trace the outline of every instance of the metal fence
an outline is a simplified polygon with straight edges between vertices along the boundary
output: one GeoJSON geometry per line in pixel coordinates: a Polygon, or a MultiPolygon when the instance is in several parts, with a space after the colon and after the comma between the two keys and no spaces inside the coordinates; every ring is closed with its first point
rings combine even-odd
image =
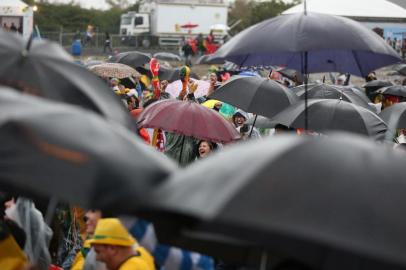
{"type": "MultiPolygon", "coordinates": [[[[67,47],[72,45],[73,41],[77,40],[81,40],[82,46],[86,48],[90,48],[103,49],[105,45],[106,37],[105,33],[96,33],[90,38],[83,33],[79,33],[56,31],[51,31],[47,32],[41,32],[41,37],[58,43],[62,46],[67,47]]],[[[163,48],[168,47],[172,49],[180,44],[176,43],[172,44],[162,44],[152,37],[148,35],[131,36],[127,36],[115,34],[110,34],[111,47],[115,49],[118,48],[130,47],[146,49],[151,48],[163,48]]]]}

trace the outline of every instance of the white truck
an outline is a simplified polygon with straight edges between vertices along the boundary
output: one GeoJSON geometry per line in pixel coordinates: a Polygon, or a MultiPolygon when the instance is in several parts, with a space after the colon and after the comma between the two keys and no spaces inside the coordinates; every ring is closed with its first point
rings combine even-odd
{"type": "Polygon", "coordinates": [[[214,29],[214,35],[219,38],[227,34],[227,27],[228,5],[225,0],[154,0],[152,1],[145,1],[140,4],[138,12],[130,12],[126,13],[121,16],[120,31],[120,35],[128,37],[133,37],[135,36],[142,37],[144,46],[148,46],[150,41],[157,41],[159,45],[167,46],[170,45],[179,45],[183,37],[191,35],[195,36],[200,33],[207,35],[214,29]],[[225,26],[222,28],[218,26],[225,26]]]}
{"type": "Polygon", "coordinates": [[[29,6],[23,2],[19,0],[0,0],[0,27],[8,31],[15,31],[21,33],[25,39],[28,39],[32,33],[33,29],[33,7],[29,6]]]}

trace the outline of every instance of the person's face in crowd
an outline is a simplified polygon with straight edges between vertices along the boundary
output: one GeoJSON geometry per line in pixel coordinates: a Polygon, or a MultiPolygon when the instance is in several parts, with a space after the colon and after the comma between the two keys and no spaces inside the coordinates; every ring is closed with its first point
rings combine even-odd
{"type": "Polygon", "coordinates": [[[211,151],[211,149],[209,143],[206,141],[202,141],[199,146],[198,150],[200,158],[203,158],[208,156],[211,151]]]}
{"type": "Polygon", "coordinates": [[[234,121],[235,126],[238,127],[243,125],[245,121],[245,118],[241,116],[237,115],[239,116],[235,116],[234,121]]]}
{"type": "Polygon", "coordinates": [[[4,205],[5,209],[11,208],[14,204],[15,206],[15,201],[13,197],[12,199],[4,202],[4,205]]]}
{"type": "Polygon", "coordinates": [[[95,244],[91,246],[95,248],[94,249],[96,253],[96,260],[99,261],[106,263],[106,265],[109,265],[109,263],[113,257],[114,258],[117,254],[117,248],[111,245],[99,244],[95,244]]]}
{"type": "Polygon", "coordinates": [[[209,76],[210,83],[211,85],[215,85],[217,82],[217,75],[215,73],[211,73],[209,76]]]}
{"type": "Polygon", "coordinates": [[[169,83],[167,80],[163,80],[162,82],[161,80],[161,91],[165,91],[165,90],[169,83]]]}
{"type": "Polygon", "coordinates": [[[135,97],[132,96],[132,98],[131,96],[128,102],[128,110],[131,111],[136,108],[136,101],[135,97]]]}
{"type": "Polygon", "coordinates": [[[95,211],[87,211],[84,218],[85,219],[86,227],[86,233],[89,235],[93,235],[98,221],[101,217],[101,212],[97,210],[95,211]]]}
{"type": "Polygon", "coordinates": [[[113,87],[117,86],[119,82],[117,81],[119,80],[111,80],[110,82],[112,87],[113,87]]]}
{"type": "Polygon", "coordinates": [[[217,102],[214,106],[214,108],[213,109],[217,111],[221,111],[220,110],[222,106],[222,103],[221,102],[217,102]]]}

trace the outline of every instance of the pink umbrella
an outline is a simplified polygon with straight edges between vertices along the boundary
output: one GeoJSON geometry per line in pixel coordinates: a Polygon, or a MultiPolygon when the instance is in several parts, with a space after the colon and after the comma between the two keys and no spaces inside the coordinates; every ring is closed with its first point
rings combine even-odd
{"type": "MultiPolygon", "coordinates": [[[[210,85],[210,83],[206,81],[191,79],[193,81],[198,84],[198,87],[196,91],[195,92],[195,97],[197,97],[197,98],[202,96],[207,95],[210,85]]],[[[168,85],[165,91],[168,93],[170,93],[173,98],[179,97],[178,96],[182,88],[182,84],[181,80],[176,80],[168,85]]]]}
{"type": "Polygon", "coordinates": [[[173,132],[187,136],[191,136],[199,139],[222,143],[227,143],[240,138],[239,134],[231,123],[225,120],[219,113],[191,101],[163,100],[154,103],[147,107],[141,114],[138,121],[139,127],[148,128],[158,128],[166,131],[173,132]]]}

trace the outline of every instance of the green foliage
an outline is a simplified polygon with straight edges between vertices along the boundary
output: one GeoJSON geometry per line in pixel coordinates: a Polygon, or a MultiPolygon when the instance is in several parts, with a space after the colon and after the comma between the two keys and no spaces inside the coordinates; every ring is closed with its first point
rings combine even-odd
{"type": "Polygon", "coordinates": [[[240,19],[240,23],[236,27],[232,29],[234,34],[252,25],[260,22],[267,19],[280,15],[284,10],[288,9],[293,6],[301,3],[301,0],[295,0],[289,3],[287,3],[281,0],[272,0],[260,2],[255,1],[243,0],[236,0],[232,8],[229,13],[229,23],[232,24],[240,19]]]}
{"type": "Polygon", "coordinates": [[[139,5],[131,5],[133,6],[123,5],[127,2],[122,0],[120,1],[109,1],[112,7],[108,10],[85,9],[81,7],[73,2],[69,4],[52,4],[46,1],[37,2],[38,10],[34,16],[35,24],[37,24],[41,31],[58,31],[62,28],[64,32],[86,31],[87,25],[93,25],[98,32],[103,32],[107,31],[111,33],[118,33],[119,29],[121,14],[130,10],[136,10],[139,5]],[[127,7],[122,9],[121,5],[127,7]]]}

